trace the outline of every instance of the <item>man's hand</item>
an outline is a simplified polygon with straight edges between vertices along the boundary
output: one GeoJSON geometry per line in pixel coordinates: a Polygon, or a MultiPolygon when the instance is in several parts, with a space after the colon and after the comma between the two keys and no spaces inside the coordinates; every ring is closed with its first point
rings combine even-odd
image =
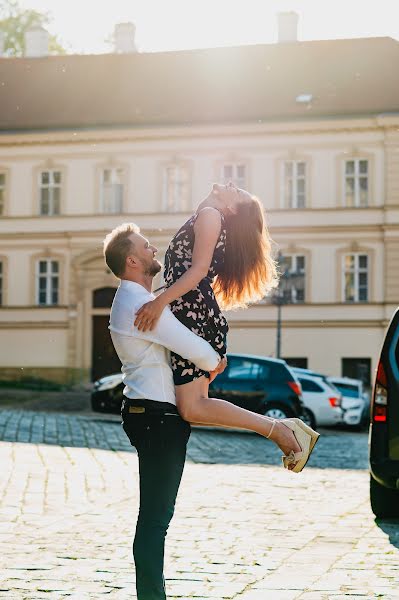
{"type": "Polygon", "coordinates": [[[218,374],[222,373],[225,369],[227,365],[227,357],[225,356],[224,355],[220,362],[218,366],[218,374]]]}
{"type": "Polygon", "coordinates": [[[222,373],[225,369],[227,365],[227,359],[225,355],[220,361],[218,365],[215,370],[210,372],[210,374],[209,383],[210,383],[216,378],[218,374],[222,373]]]}
{"type": "Polygon", "coordinates": [[[146,303],[137,311],[135,320],[134,324],[139,330],[144,332],[153,330],[157,322],[160,317],[162,312],[165,307],[164,303],[160,300],[160,296],[154,300],[146,303]]]}

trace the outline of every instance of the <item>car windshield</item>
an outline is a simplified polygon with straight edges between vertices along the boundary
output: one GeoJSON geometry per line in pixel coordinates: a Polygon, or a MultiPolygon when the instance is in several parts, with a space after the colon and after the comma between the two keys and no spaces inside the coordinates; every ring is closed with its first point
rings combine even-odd
{"type": "Polygon", "coordinates": [[[344,383],[340,383],[334,382],[335,387],[345,396],[347,397],[358,398],[359,396],[359,388],[356,386],[344,383]]]}

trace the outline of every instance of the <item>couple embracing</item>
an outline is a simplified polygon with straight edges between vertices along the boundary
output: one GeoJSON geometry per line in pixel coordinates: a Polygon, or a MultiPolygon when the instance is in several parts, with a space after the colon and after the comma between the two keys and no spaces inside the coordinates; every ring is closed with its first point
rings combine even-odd
{"type": "Polygon", "coordinates": [[[121,281],[113,302],[110,319],[111,336],[122,365],[123,380],[125,385],[122,412],[123,427],[138,455],[140,486],[140,506],[133,546],[138,600],[166,600],[163,572],[165,535],[173,513],[184,465],[191,424],[213,425],[251,430],[275,442],[283,453],[283,466],[297,473],[303,469],[319,435],[297,418],[277,420],[248,411],[223,400],[208,397],[208,385],[226,366],[226,340],[228,326],[221,310],[246,306],[263,298],[278,282],[278,274],[271,252],[271,240],[265,223],[262,206],[257,198],[231,184],[225,185],[214,184],[208,196],[171,240],[165,256],[164,276],[165,286],[156,297],[152,292],[153,277],[163,268],[156,258],[157,249],[142,235],[136,225],[128,222],[113,230],[104,240],[104,254],[107,265],[121,281]]]}

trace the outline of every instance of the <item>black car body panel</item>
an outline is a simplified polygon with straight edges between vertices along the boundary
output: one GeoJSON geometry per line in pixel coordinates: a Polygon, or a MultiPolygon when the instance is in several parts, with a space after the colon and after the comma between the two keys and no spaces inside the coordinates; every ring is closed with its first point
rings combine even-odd
{"type": "Polygon", "coordinates": [[[386,383],[386,421],[376,421],[375,414],[377,404],[376,399],[378,380],[378,371],[376,377],[371,402],[371,420],[369,442],[370,470],[373,478],[382,486],[397,490],[399,481],[399,307],[392,318],[387,330],[380,356],[380,362],[383,367],[386,383]]]}
{"type": "Polygon", "coordinates": [[[290,387],[289,382],[296,383],[299,387],[299,383],[295,376],[284,361],[277,359],[266,358],[253,355],[239,354],[228,354],[228,364],[224,372],[211,383],[209,391],[210,396],[219,398],[256,413],[264,414],[267,409],[268,405],[282,405],[290,416],[299,416],[303,414],[303,407],[302,398],[290,387]]]}

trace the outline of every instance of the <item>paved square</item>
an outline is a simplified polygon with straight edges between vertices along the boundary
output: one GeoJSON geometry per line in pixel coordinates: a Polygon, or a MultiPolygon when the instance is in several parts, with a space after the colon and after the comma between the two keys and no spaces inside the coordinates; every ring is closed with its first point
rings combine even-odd
{"type": "MultiPolygon", "coordinates": [[[[325,431],[307,468],[300,476],[286,472],[279,466],[279,454],[272,444],[255,435],[243,433],[195,430],[190,440],[188,458],[175,514],[167,537],[165,574],[169,599],[311,600],[361,598],[399,598],[399,522],[375,523],[368,501],[367,434],[363,433],[325,431]]],[[[0,512],[1,568],[0,597],[12,600],[107,599],[135,599],[131,546],[138,506],[137,459],[117,421],[78,416],[3,410],[0,414],[0,512]]]]}

